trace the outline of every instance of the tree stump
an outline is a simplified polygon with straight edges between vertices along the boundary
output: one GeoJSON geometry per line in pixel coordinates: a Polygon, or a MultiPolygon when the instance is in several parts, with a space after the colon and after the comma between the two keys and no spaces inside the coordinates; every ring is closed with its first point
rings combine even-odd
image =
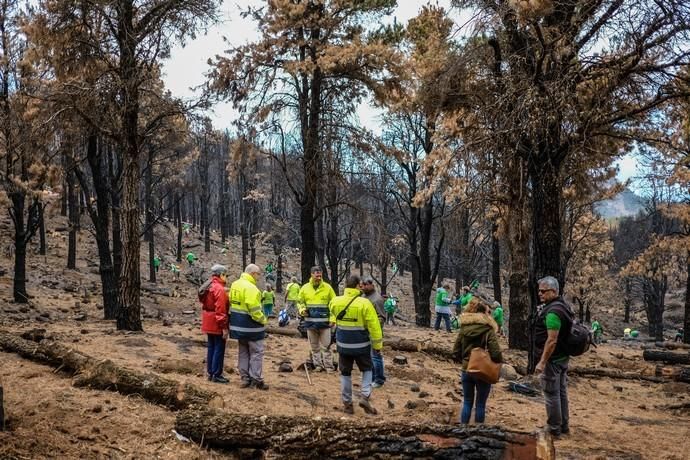
{"type": "Polygon", "coordinates": [[[482,426],[462,427],[446,425],[412,424],[364,424],[346,420],[280,416],[256,416],[228,413],[206,408],[198,409],[192,408],[178,413],[175,426],[177,432],[208,447],[241,451],[247,456],[247,449],[253,449],[256,457],[278,457],[287,459],[320,458],[358,459],[363,458],[449,458],[516,459],[551,459],[556,457],[551,439],[532,434],[507,431],[497,427],[482,426]]]}
{"type": "Polygon", "coordinates": [[[408,361],[406,357],[401,355],[398,355],[393,358],[394,365],[395,364],[400,365],[404,365],[408,364],[408,361]]]}
{"type": "Polygon", "coordinates": [[[669,351],[657,350],[643,350],[643,359],[647,361],[660,361],[665,362],[671,364],[690,364],[690,353],[687,352],[683,353],[669,351]]]}

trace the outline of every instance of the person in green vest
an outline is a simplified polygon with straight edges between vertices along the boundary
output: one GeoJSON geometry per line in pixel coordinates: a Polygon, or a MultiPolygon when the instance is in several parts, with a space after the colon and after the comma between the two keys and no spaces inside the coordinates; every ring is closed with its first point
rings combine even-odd
{"type": "Polygon", "coordinates": [[[173,275],[177,281],[179,281],[180,271],[180,267],[177,265],[173,263],[171,263],[170,266],[170,270],[173,275]]]}
{"type": "Polygon", "coordinates": [[[600,323],[595,319],[594,319],[591,324],[591,329],[593,337],[593,339],[595,344],[599,344],[601,342],[601,338],[603,334],[603,329],[600,323]]]}
{"type": "Polygon", "coordinates": [[[394,296],[389,294],[386,299],[384,303],[384,310],[386,313],[386,318],[385,323],[386,325],[390,324],[395,325],[395,321],[394,319],[395,313],[397,309],[397,300],[394,296]]]}
{"type": "Polygon", "coordinates": [[[462,313],[473,297],[473,295],[470,291],[470,286],[463,286],[462,289],[463,292],[461,297],[453,303],[456,305],[456,313],[458,314],[462,313]]]}
{"type": "Polygon", "coordinates": [[[450,305],[451,301],[449,292],[450,286],[448,283],[443,283],[443,285],[438,287],[435,299],[435,309],[436,317],[434,329],[439,332],[441,321],[444,321],[447,332],[452,332],[450,319],[451,311],[450,305]]]}
{"type": "Polygon", "coordinates": [[[494,309],[493,308],[492,316],[498,327],[498,336],[502,336],[503,334],[504,314],[502,305],[498,301],[494,301],[493,305],[494,309]]]}
{"type": "Polygon", "coordinates": [[[160,256],[156,255],[153,259],[153,264],[155,272],[157,273],[161,264],[161,260],[160,256]]]}
{"type": "Polygon", "coordinates": [[[271,284],[267,283],[266,286],[266,290],[263,291],[262,296],[262,306],[265,318],[269,318],[272,315],[273,307],[275,303],[275,292],[274,292],[271,284]]]}
{"type": "Polygon", "coordinates": [[[193,266],[194,262],[199,259],[198,258],[193,252],[190,252],[186,254],[186,257],[185,257],[190,267],[193,266]]]}
{"type": "Polygon", "coordinates": [[[288,315],[292,318],[297,318],[297,305],[299,298],[299,293],[301,286],[297,281],[297,277],[292,277],[290,283],[286,287],[285,297],[284,299],[288,315]]]}
{"type": "Polygon", "coordinates": [[[639,335],[639,331],[635,329],[633,329],[630,333],[630,337],[634,339],[637,339],[639,335]]]}

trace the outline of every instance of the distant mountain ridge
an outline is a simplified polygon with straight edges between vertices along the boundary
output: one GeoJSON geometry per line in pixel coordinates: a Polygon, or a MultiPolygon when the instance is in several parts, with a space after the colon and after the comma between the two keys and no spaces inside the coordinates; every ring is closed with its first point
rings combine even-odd
{"type": "Polygon", "coordinates": [[[595,204],[595,210],[601,217],[606,219],[613,218],[631,216],[637,215],[644,206],[644,200],[629,189],[626,189],[611,199],[602,201],[595,204]]]}

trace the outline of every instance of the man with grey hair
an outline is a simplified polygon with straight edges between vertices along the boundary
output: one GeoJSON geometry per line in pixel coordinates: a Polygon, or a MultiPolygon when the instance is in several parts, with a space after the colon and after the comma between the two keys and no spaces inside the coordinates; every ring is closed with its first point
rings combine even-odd
{"type": "Polygon", "coordinates": [[[551,276],[546,276],[538,281],[538,296],[543,305],[537,317],[535,328],[535,359],[539,359],[535,370],[540,377],[544,393],[547,418],[546,431],[555,436],[569,433],[569,408],[567,386],[568,381],[567,374],[569,357],[564,347],[573,323],[574,315],[571,307],[565,303],[559,293],[559,284],[557,279],[551,276]]]}
{"type": "Polygon", "coordinates": [[[261,298],[262,294],[256,285],[261,276],[261,269],[256,264],[249,264],[239,279],[233,282],[230,288],[230,337],[238,340],[238,370],[242,381],[241,388],[251,387],[267,391],[268,387],[264,382],[262,371],[264,351],[265,326],[268,321],[262,310],[261,298]]]}
{"type": "MultiPolygon", "coordinates": [[[[381,295],[378,293],[372,276],[368,275],[362,278],[361,289],[365,298],[373,304],[382,330],[385,322],[386,315],[384,305],[385,302],[381,295]]],[[[386,380],[383,356],[381,349],[371,349],[373,368],[373,387],[376,388],[383,386],[386,380]]]]}

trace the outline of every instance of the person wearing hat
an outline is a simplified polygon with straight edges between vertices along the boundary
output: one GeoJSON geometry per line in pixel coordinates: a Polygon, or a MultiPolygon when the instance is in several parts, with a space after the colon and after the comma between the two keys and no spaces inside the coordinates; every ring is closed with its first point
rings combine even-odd
{"type": "Polygon", "coordinates": [[[336,296],[332,287],[322,279],[322,269],[318,266],[313,266],[310,271],[311,275],[309,282],[303,285],[299,292],[299,315],[303,317],[311,350],[311,361],[316,371],[322,371],[331,372],[335,370],[332,354],[329,348],[331,341],[331,329],[335,324],[335,317],[331,315],[329,308],[330,301],[336,296]]]}
{"type": "Polygon", "coordinates": [[[228,383],[228,379],[223,376],[224,353],[228,336],[228,322],[229,300],[225,290],[227,268],[216,263],[211,269],[212,278],[201,286],[198,293],[198,297],[202,304],[202,317],[201,332],[207,334],[207,368],[208,380],[218,383],[228,383]]]}

